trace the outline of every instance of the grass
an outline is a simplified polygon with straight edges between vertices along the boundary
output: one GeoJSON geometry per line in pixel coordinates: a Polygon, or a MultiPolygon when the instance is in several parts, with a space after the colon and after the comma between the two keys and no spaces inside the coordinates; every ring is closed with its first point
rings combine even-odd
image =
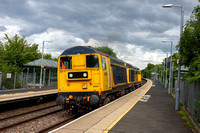
{"type": "Polygon", "coordinates": [[[180,107],[180,111],[177,112],[182,116],[182,119],[186,121],[186,123],[189,127],[190,128],[195,128],[195,127],[192,123],[190,119],[189,119],[187,114],[183,109],[183,107],[180,107]]]}

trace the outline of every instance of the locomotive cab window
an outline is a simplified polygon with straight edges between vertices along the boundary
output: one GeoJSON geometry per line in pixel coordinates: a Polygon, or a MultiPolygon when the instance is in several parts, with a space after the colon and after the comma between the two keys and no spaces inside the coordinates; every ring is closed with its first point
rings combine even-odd
{"type": "Polygon", "coordinates": [[[60,60],[60,69],[72,69],[72,57],[66,56],[68,57],[61,57],[60,60]]]}
{"type": "Polygon", "coordinates": [[[98,55],[86,55],[86,67],[89,68],[98,68],[99,66],[99,62],[98,55]]]}

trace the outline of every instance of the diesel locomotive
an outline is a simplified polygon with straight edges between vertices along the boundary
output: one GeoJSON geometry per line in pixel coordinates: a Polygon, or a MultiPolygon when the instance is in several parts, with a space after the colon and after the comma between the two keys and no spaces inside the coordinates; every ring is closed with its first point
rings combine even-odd
{"type": "Polygon", "coordinates": [[[58,96],[56,100],[57,104],[62,106],[68,113],[78,112],[83,113],[105,104],[112,100],[133,90],[141,86],[141,72],[138,68],[131,65],[123,61],[116,58],[110,56],[104,53],[99,51],[99,50],[89,46],[77,46],[67,49],[59,56],[58,61],[58,69],[57,73],[58,77],[58,96]]]}

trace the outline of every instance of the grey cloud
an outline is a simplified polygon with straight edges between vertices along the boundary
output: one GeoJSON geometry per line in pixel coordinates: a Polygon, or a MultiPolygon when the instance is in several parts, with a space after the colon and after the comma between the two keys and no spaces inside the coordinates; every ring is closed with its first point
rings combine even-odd
{"type": "Polygon", "coordinates": [[[166,37],[172,39],[176,38],[179,36],[170,36],[165,34],[164,32],[175,27],[179,26],[180,18],[180,9],[175,8],[169,9],[163,9],[162,5],[170,3],[180,5],[180,4],[185,6],[185,16],[190,16],[193,8],[197,2],[192,2],[188,0],[150,0],[136,0],[132,1],[126,0],[127,1],[121,0],[118,1],[114,0],[103,0],[99,1],[91,0],[84,1],[76,0],[67,1],[57,0],[30,1],[18,0],[17,1],[11,0],[0,2],[0,17],[8,16],[14,19],[21,19],[28,24],[21,29],[20,33],[27,36],[31,36],[32,34],[41,33],[45,31],[50,27],[52,28],[61,29],[66,31],[72,35],[80,38],[87,42],[89,38],[93,38],[102,42],[107,43],[113,42],[134,44],[139,46],[143,46],[147,49],[151,50],[160,49],[163,51],[166,51],[166,47],[160,46],[160,42],[156,42],[151,38],[159,38],[166,37]],[[150,34],[145,37],[132,36],[128,36],[128,33],[136,33],[139,32],[146,32],[150,34]]]}
{"type": "Polygon", "coordinates": [[[5,31],[7,28],[4,26],[0,26],[0,31],[5,31]]]}

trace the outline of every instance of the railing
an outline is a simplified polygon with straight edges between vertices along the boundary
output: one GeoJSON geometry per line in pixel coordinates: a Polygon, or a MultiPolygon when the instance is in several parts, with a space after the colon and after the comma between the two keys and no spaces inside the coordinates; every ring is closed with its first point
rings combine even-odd
{"type": "MultiPolygon", "coordinates": [[[[39,86],[39,75],[35,73],[22,73],[24,72],[18,73],[16,72],[12,73],[8,73],[0,72],[0,90],[12,89],[27,88],[35,88],[39,86]]],[[[44,78],[43,79],[42,86],[56,86],[57,84],[57,76],[51,76],[44,78]]]]}
{"type": "MultiPolygon", "coordinates": [[[[181,79],[180,82],[180,102],[184,105],[186,109],[192,116],[196,121],[197,122],[199,127],[200,127],[200,84],[194,83],[195,82],[191,83],[186,83],[188,82],[184,79],[181,79]]],[[[177,83],[176,79],[175,82],[177,83]]]]}

